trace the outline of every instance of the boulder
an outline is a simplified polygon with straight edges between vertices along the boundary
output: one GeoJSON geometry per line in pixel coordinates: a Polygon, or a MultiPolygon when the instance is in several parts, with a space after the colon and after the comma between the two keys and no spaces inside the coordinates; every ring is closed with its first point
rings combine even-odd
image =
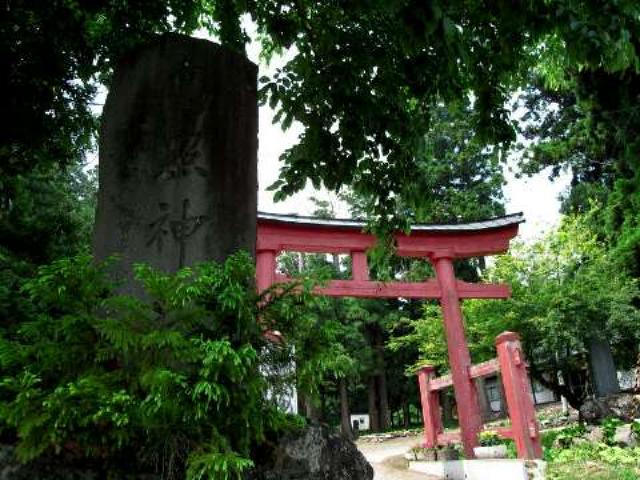
{"type": "Polygon", "coordinates": [[[586,422],[592,424],[596,424],[605,418],[613,416],[627,422],[633,421],[633,419],[640,416],[640,394],[622,393],[599,398],[592,398],[584,402],[580,409],[580,416],[586,422]]]}
{"type": "Polygon", "coordinates": [[[604,441],[604,435],[602,427],[596,426],[590,429],[585,438],[591,443],[599,443],[604,441]]]}
{"type": "Polygon", "coordinates": [[[613,440],[614,444],[618,445],[622,447],[635,447],[638,443],[631,429],[631,424],[626,424],[628,425],[623,425],[617,428],[613,440]]]}
{"type": "Polygon", "coordinates": [[[337,433],[332,432],[326,426],[314,425],[299,431],[285,435],[267,454],[256,460],[257,467],[245,476],[245,480],[373,480],[373,470],[362,454],[356,447],[354,443],[337,433]]]}

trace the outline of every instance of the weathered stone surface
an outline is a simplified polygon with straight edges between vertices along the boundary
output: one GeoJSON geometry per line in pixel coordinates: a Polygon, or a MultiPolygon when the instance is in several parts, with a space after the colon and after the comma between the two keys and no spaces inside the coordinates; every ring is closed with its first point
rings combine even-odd
{"type": "Polygon", "coordinates": [[[618,445],[624,447],[634,447],[638,444],[637,440],[632,432],[631,428],[631,424],[626,424],[628,425],[623,425],[617,428],[613,440],[613,442],[618,445]]]}
{"type": "Polygon", "coordinates": [[[613,355],[610,344],[606,339],[595,338],[590,341],[589,353],[591,372],[595,391],[597,397],[602,397],[615,394],[620,391],[617,375],[617,370],[614,362],[613,355]]]}
{"type": "Polygon", "coordinates": [[[298,433],[285,436],[256,468],[253,472],[246,476],[246,480],[371,480],[373,476],[373,470],[354,443],[338,434],[330,432],[328,428],[321,426],[311,426],[298,433]]]}
{"type": "Polygon", "coordinates": [[[604,433],[603,428],[598,426],[593,426],[587,434],[586,437],[589,443],[599,443],[604,441],[604,433]]]}
{"type": "Polygon", "coordinates": [[[636,418],[640,417],[640,395],[627,393],[623,393],[600,398],[589,399],[581,406],[580,411],[581,418],[588,423],[594,424],[599,422],[603,419],[610,416],[616,417],[626,422],[629,422],[636,418]]]}
{"type": "MultiPolygon", "coordinates": [[[[117,65],[112,85],[104,107],[100,139],[99,195],[93,248],[98,259],[117,253],[121,255],[120,273],[128,273],[132,263],[145,262],[167,272],[205,260],[222,260],[239,249],[255,251],[257,200],[257,67],[244,57],[208,41],[169,33],[132,52],[117,65]]],[[[134,290],[130,283],[125,283],[124,291],[134,290]]]]}

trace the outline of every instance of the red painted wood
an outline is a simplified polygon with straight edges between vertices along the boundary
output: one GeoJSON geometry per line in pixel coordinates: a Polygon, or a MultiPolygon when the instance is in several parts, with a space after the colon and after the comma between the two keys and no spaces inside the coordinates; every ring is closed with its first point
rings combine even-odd
{"type": "Polygon", "coordinates": [[[316,253],[341,253],[348,254],[353,251],[365,251],[375,245],[375,236],[364,233],[359,228],[347,227],[333,227],[306,225],[294,225],[261,220],[259,218],[258,223],[257,250],[294,251],[316,253]]]}
{"type": "MultiPolygon", "coordinates": [[[[361,227],[294,224],[263,219],[258,219],[257,251],[267,250],[280,251],[293,251],[319,253],[340,253],[363,252],[374,246],[376,241],[373,235],[362,232],[361,227]]],[[[508,249],[510,239],[517,235],[518,225],[509,225],[502,227],[473,231],[461,232],[451,231],[445,232],[413,231],[409,235],[399,233],[395,235],[397,247],[396,252],[399,256],[423,257],[441,254],[444,250],[455,258],[463,258],[488,255],[504,252],[508,249]]]]}
{"type": "Polygon", "coordinates": [[[494,284],[470,283],[457,280],[457,284],[458,298],[465,298],[490,299],[505,299],[511,297],[511,290],[509,286],[505,284],[494,284]]]}
{"type": "Polygon", "coordinates": [[[482,429],[482,422],[475,385],[469,374],[471,365],[470,353],[467,346],[462,315],[457,290],[457,285],[451,257],[441,256],[432,259],[440,286],[442,295],[440,301],[444,319],[449,361],[454,385],[454,389],[464,451],[467,458],[474,458],[473,448],[478,445],[477,433],[482,429]]]}
{"type": "Polygon", "coordinates": [[[488,431],[492,431],[502,438],[513,439],[513,432],[511,428],[509,427],[499,427],[488,431]]]}
{"type": "MultiPolygon", "coordinates": [[[[327,296],[338,297],[391,298],[437,299],[441,296],[439,284],[434,280],[429,280],[425,282],[386,282],[351,280],[335,280],[327,282],[326,287],[317,287],[316,293],[327,296]]],[[[459,298],[470,298],[501,299],[510,297],[510,290],[508,286],[497,284],[474,284],[457,281],[459,298]]],[[[274,278],[275,282],[287,282],[293,279],[282,275],[276,274],[274,278]]]]}
{"type": "Polygon", "coordinates": [[[268,250],[257,251],[256,258],[256,286],[259,293],[271,286],[275,281],[276,271],[276,252],[268,250]]]}
{"type": "Polygon", "coordinates": [[[369,281],[369,273],[366,254],[364,251],[355,251],[351,253],[352,265],[352,277],[354,281],[369,281]]]}
{"type": "Polygon", "coordinates": [[[450,255],[454,258],[463,258],[489,255],[506,252],[509,246],[509,242],[517,233],[519,225],[510,225],[503,227],[487,230],[464,232],[431,232],[413,231],[410,235],[398,234],[395,237],[397,244],[397,254],[401,256],[417,257],[450,255]]]}
{"type": "Polygon", "coordinates": [[[530,388],[530,383],[519,337],[515,332],[505,332],[497,337],[496,344],[502,377],[502,381],[511,421],[511,428],[519,459],[538,459],[542,457],[542,451],[538,426],[530,388]]]}
{"type": "Polygon", "coordinates": [[[453,380],[451,375],[445,375],[434,379],[430,381],[430,388],[433,390],[441,390],[449,387],[453,384],[453,380]]]}
{"type": "Polygon", "coordinates": [[[477,364],[473,365],[470,369],[470,376],[473,378],[484,377],[489,376],[497,372],[499,372],[500,368],[498,359],[491,359],[491,360],[477,364]]]}
{"type": "Polygon", "coordinates": [[[423,446],[427,448],[435,448],[438,444],[438,437],[442,432],[442,427],[438,393],[430,388],[431,379],[435,376],[435,369],[431,366],[427,366],[420,369],[418,373],[418,379],[424,428],[424,439],[423,446]]]}
{"type": "MultiPolygon", "coordinates": [[[[470,378],[475,378],[489,376],[499,371],[499,363],[497,359],[493,359],[479,364],[473,365],[469,368],[469,374],[470,378]]],[[[434,378],[429,381],[429,388],[432,390],[441,390],[450,386],[454,383],[451,375],[445,375],[440,377],[434,378]]]]}

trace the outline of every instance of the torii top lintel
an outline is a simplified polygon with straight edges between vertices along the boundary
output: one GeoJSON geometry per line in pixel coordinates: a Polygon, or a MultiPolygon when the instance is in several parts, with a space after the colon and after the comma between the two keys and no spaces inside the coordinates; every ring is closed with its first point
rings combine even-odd
{"type": "MultiPolygon", "coordinates": [[[[521,213],[471,223],[451,224],[413,225],[410,234],[396,233],[395,237],[398,255],[412,257],[431,257],[446,253],[454,258],[463,258],[496,254],[504,252],[508,249],[510,240],[517,234],[519,224],[525,220],[521,213]]],[[[350,253],[356,251],[365,251],[376,243],[375,236],[363,232],[366,223],[353,220],[323,219],[290,215],[258,213],[258,226],[257,251],[290,251],[324,253],[350,253]]]]}
{"type": "MultiPolygon", "coordinates": [[[[364,232],[365,223],[353,220],[323,219],[290,215],[258,213],[256,273],[258,290],[262,291],[274,283],[289,280],[276,274],[276,255],[283,251],[322,253],[342,253],[352,255],[353,280],[332,280],[327,287],[318,289],[318,293],[331,296],[430,298],[441,298],[442,285],[433,279],[422,282],[370,282],[365,251],[374,246],[376,241],[374,236],[364,232]]],[[[432,262],[442,258],[454,259],[497,254],[507,251],[511,239],[517,234],[519,224],[525,221],[521,213],[471,223],[440,225],[414,225],[409,234],[395,233],[396,253],[401,256],[429,258],[432,262]]],[[[456,294],[461,298],[505,298],[511,295],[507,285],[472,284],[452,279],[456,286],[456,294]]]]}

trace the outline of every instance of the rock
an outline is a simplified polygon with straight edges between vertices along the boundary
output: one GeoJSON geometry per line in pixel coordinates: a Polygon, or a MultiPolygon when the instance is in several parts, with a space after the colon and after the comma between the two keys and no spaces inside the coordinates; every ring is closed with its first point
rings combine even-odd
{"type": "Polygon", "coordinates": [[[373,480],[373,470],[362,454],[351,441],[336,433],[332,433],[326,426],[310,426],[299,432],[289,434],[282,438],[265,459],[256,459],[257,467],[244,478],[247,480],[373,480]]]}
{"type": "Polygon", "coordinates": [[[618,445],[622,447],[635,447],[638,443],[636,439],[631,430],[631,424],[626,424],[628,425],[623,425],[617,428],[615,434],[613,438],[613,442],[618,445]]]}
{"type": "Polygon", "coordinates": [[[166,34],[132,52],[117,64],[103,113],[100,138],[99,189],[94,238],[94,252],[98,260],[117,253],[122,260],[113,268],[124,279],[123,292],[137,294],[140,288],[131,279],[131,264],[143,262],[167,272],[208,260],[221,261],[241,248],[254,254],[256,237],[257,195],[257,67],[243,56],[206,40],[173,34],[166,34]]]}
{"type": "Polygon", "coordinates": [[[640,394],[622,393],[621,394],[611,395],[606,397],[589,399],[580,407],[580,416],[586,422],[592,424],[597,424],[604,418],[613,416],[627,422],[629,422],[640,415],[640,394]]]}
{"type": "Polygon", "coordinates": [[[596,426],[592,427],[585,437],[589,442],[590,443],[598,443],[603,442],[604,438],[604,435],[602,427],[596,426]]]}

